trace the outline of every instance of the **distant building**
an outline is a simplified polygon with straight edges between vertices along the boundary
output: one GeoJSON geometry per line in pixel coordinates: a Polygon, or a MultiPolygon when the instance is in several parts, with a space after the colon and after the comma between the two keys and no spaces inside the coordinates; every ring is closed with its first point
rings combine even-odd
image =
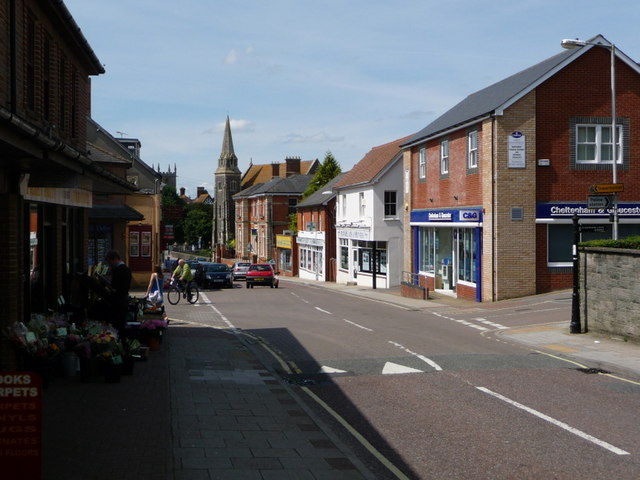
{"type": "Polygon", "coordinates": [[[292,262],[292,245],[288,252],[276,250],[276,236],[287,230],[290,222],[289,216],[296,213],[296,207],[320,163],[316,160],[302,162],[299,157],[287,157],[284,163],[275,163],[268,165],[251,165],[243,177],[243,185],[249,185],[234,196],[236,228],[236,256],[253,259],[265,260],[278,258],[279,269],[285,274],[291,275],[294,266],[292,262]],[[300,173],[304,165],[304,173],[300,173]],[[259,180],[263,182],[251,183],[259,180]]]}
{"type": "Polygon", "coordinates": [[[235,153],[232,138],[229,118],[227,115],[221,153],[218,162],[218,166],[214,175],[213,225],[212,240],[213,245],[226,245],[235,238],[235,210],[233,196],[240,191],[241,173],[238,167],[238,159],[235,153]]]}

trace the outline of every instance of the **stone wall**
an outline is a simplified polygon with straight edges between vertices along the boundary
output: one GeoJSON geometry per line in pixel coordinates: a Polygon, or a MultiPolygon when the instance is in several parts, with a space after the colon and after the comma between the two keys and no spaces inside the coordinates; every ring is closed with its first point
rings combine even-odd
{"type": "Polygon", "coordinates": [[[583,329],[590,331],[622,337],[636,342],[640,341],[640,284],[638,280],[640,269],[640,251],[627,249],[580,247],[579,252],[580,265],[579,272],[580,310],[583,329]]]}

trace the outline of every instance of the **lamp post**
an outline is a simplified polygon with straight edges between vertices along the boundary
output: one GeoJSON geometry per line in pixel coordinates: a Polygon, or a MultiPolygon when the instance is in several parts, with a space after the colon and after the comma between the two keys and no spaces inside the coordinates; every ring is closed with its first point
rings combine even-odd
{"type": "MultiPolygon", "coordinates": [[[[617,185],[617,143],[616,120],[616,95],[615,72],[615,66],[616,48],[614,44],[606,45],[605,44],[583,41],[576,39],[562,39],[561,46],[566,49],[570,49],[590,45],[608,48],[611,53],[610,71],[611,77],[611,130],[612,152],[612,183],[617,185]]],[[[612,240],[618,240],[618,225],[619,221],[617,203],[617,193],[614,192],[612,202],[613,217],[612,240]]]]}

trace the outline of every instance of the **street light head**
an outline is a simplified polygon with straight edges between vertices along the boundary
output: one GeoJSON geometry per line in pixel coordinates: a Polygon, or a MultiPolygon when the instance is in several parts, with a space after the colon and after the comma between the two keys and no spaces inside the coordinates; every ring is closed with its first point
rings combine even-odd
{"type": "Polygon", "coordinates": [[[561,40],[561,46],[566,49],[571,49],[587,45],[587,43],[578,39],[565,39],[561,40]]]}

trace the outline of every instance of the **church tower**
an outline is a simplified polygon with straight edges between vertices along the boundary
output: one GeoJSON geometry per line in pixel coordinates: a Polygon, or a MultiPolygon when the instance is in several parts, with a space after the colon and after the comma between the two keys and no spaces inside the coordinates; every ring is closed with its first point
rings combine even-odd
{"type": "Polygon", "coordinates": [[[235,238],[235,208],[233,196],[240,191],[241,173],[238,167],[238,160],[235,154],[231,132],[229,117],[227,115],[224,133],[221,153],[218,162],[218,166],[214,175],[214,186],[213,239],[213,245],[225,245],[231,240],[235,238]]]}

